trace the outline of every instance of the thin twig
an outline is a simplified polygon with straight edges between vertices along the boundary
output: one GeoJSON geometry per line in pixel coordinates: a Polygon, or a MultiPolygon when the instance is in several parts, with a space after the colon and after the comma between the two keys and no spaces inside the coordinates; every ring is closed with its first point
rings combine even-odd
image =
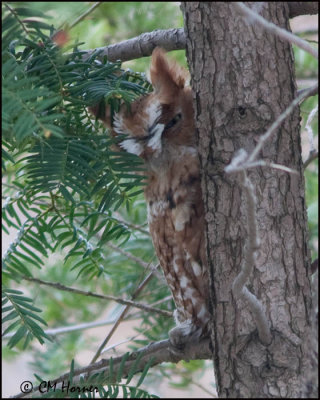
{"type": "MultiPolygon", "coordinates": [[[[106,325],[110,325],[114,323],[115,319],[113,317],[112,319],[108,319],[101,321],[97,321],[86,323],[73,325],[54,328],[44,330],[45,334],[52,336],[83,330],[89,329],[106,325]]],[[[10,332],[3,336],[3,339],[8,339],[14,336],[15,332],[10,332]]]]}
{"type": "Polygon", "coordinates": [[[264,161],[265,160],[258,160],[251,163],[247,162],[241,163],[241,159],[239,164],[238,161],[236,157],[235,157],[231,164],[228,165],[225,169],[225,171],[229,173],[232,172],[238,172],[243,171],[247,169],[259,167],[267,167],[285,171],[289,173],[299,175],[298,171],[297,171],[293,169],[282,165],[264,161]]]}
{"type": "Polygon", "coordinates": [[[95,293],[89,291],[85,291],[75,288],[63,285],[57,282],[50,282],[42,280],[35,278],[24,276],[23,279],[43,285],[53,287],[59,290],[70,292],[86,296],[98,298],[110,301],[114,301],[120,304],[132,307],[138,308],[145,311],[151,312],[168,317],[172,317],[172,313],[167,311],[156,308],[143,304],[135,302],[131,300],[125,300],[114,296],[108,295],[103,295],[95,293]]]}
{"type": "MultiPolygon", "coordinates": [[[[296,106],[300,104],[314,89],[313,86],[306,91],[302,93],[292,101],[290,105],[286,109],[272,124],[264,134],[260,136],[260,138],[256,146],[253,150],[249,156],[244,149],[240,149],[225,170],[228,173],[244,171],[245,169],[250,168],[257,163],[262,165],[267,162],[260,160],[255,162],[255,159],[258,155],[265,143],[272,135],[281,124],[290,114],[296,106]]],[[[295,171],[287,167],[281,166],[281,169],[286,170],[291,173],[295,171]]],[[[269,165],[280,170],[280,166],[276,164],[270,163],[269,165]]],[[[309,163],[312,161],[310,159],[309,163]]]]}
{"type": "Polygon", "coordinates": [[[306,161],[304,162],[303,167],[305,170],[313,160],[318,159],[319,154],[318,151],[314,151],[313,153],[309,153],[309,155],[306,161]]]}
{"type": "Polygon", "coordinates": [[[119,342],[104,348],[104,349],[101,354],[101,355],[111,350],[115,350],[115,348],[123,344],[131,342],[135,340],[136,338],[145,333],[151,329],[153,328],[151,327],[146,328],[148,329],[143,330],[143,331],[138,333],[130,338],[126,339],[123,340],[119,342]]]}
{"type": "MultiPolygon", "coordinates": [[[[311,97],[316,95],[317,93],[318,95],[318,83],[316,84],[309,88],[306,88],[298,90],[297,95],[298,93],[298,97],[299,96],[307,92],[308,92],[308,97],[311,97]]],[[[303,100],[305,100],[304,98],[303,100]]],[[[299,82],[298,83],[299,85],[299,82]]]]}
{"type": "Polygon", "coordinates": [[[16,10],[12,8],[12,7],[7,4],[9,3],[5,3],[4,5],[14,16],[17,20],[19,24],[20,24],[22,28],[29,37],[29,32],[17,14],[16,10]]]}
{"type": "Polygon", "coordinates": [[[127,221],[123,219],[123,218],[120,213],[116,212],[113,213],[113,217],[115,216],[118,221],[124,224],[130,228],[131,228],[140,232],[147,236],[150,236],[150,234],[148,230],[144,229],[139,225],[134,224],[127,221]]]}
{"type": "Polygon", "coordinates": [[[202,390],[210,396],[210,398],[217,398],[217,394],[215,393],[210,392],[206,387],[198,382],[196,382],[193,380],[192,379],[192,384],[199,388],[201,390],[202,390]]]}
{"type": "Polygon", "coordinates": [[[84,19],[101,4],[103,3],[101,2],[96,2],[86,11],[73,22],[68,28],[68,30],[71,30],[73,28],[80,22],[84,19]]]}
{"type": "Polygon", "coordinates": [[[264,144],[272,135],[281,124],[290,114],[293,110],[303,99],[307,98],[313,89],[314,88],[309,88],[306,92],[302,93],[291,102],[291,103],[281,115],[276,119],[265,133],[260,138],[258,143],[255,148],[250,155],[247,160],[247,164],[253,162],[259,153],[262,148],[264,144]]]}
{"type": "Polygon", "coordinates": [[[153,273],[158,279],[163,280],[163,275],[160,274],[154,266],[149,263],[147,263],[140,258],[135,256],[131,253],[126,251],[111,243],[107,243],[106,245],[113,250],[121,254],[127,258],[133,261],[147,270],[152,269],[153,273]]]}
{"type": "MultiPolygon", "coordinates": [[[[91,329],[97,327],[114,324],[117,320],[114,318],[110,318],[101,321],[97,321],[79,324],[48,329],[44,330],[45,334],[52,336],[68,333],[81,330],[91,329]]],[[[151,304],[150,307],[154,307],[154,306],[165,302],[171,300],[172,296],[167,296],[167,297],[151,304]]],[[[139,312],[134,312],[126,316],[125,320],[133,320],[139,317],[139,312]]],[[[9,339],[14,336],[15,332],[8,332],[2,339],[9,339]]]]}
{"type": "MultiPolygon", "coordinates": [[[[163,275],[160,274],[155,266],[151,264],[146,262],[140,258],[135,256],[131,253],[126,251],[115,245],[110,242],[106,243],[106,246],[119,253],[141,266],[143,268],[147,270],[152,269],[153,273],[159,280],[163,280],[163,275]]],[[[97,237],[100,241],[101,237],[101,234],[99,233],[95,233],[94,237],[97,237]]],[[[80,224],[82,223],[78,219],[74,219],[80,224]]],[[[119,222],[124,223],[126,222],[119,221],[119,222]]]]}
{"type": "Polygon", "coordinates": [[[286,30],[281,28],[274,24],[268,21],[253,11],[242,2],[234,2],[233,4],[239,9],[241,13],[248,17],[248,23],[254,21],[262,25],[265,29],[271,33],[276,35],[282,39],[294,44],[307,52],[317,59],[318,57],[318,51],[313,47],[306,41],[291,33],[286,30]]]}
{"type": "MultiPolygon", "coordinates": [[[[122,311],[109,333],[100,346],[90,363],[91,364],[95,363],[102,351],[106,345],[125,316],[129,310],[131,306],[132,305],[127,305],[122,311]]],[[[153,271],[151,271],[148,275],[138,287],[132,296],[132,300],[137,297],[137,296],[142,290],[150,280],[153,276],[153,271]]]]}
{"type": "Polygon", "coordinates": [[[313,136],[313,131],[311,125],[313,119],[318,111],[318,103],[315,108],[311,111],[308,117],[305,128],[306,129],[308,133],[309,142],[310,150],[309,148],[310,153],[314,152],[315,150],[313,136]]]}

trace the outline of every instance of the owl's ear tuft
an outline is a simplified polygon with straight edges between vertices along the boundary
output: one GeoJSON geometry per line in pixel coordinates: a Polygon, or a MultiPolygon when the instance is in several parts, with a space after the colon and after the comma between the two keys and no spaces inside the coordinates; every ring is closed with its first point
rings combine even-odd
{"type": "Polygon", "coordinates": [[[176,95],[179,90],[184,88],[186,81],[188,77],[188,72],[174,61],[169,59],[163,49],[156,47],[152,54],[152,58],[151,62],[150,73],[151,81],[155,91],[155,93],[159,95],[165,103],[172,101],[173,96],[176,95]]]}

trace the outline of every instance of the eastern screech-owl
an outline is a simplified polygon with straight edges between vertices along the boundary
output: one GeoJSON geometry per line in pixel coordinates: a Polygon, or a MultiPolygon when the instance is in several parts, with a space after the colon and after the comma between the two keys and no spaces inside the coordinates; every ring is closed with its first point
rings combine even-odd
{"type": "Polygon", "coordinates": [[[150,78],[155,91],[132,102],[130,112],[124,106],[114,118],[113,135],[127,135],[120,145],[124,150],[142,157],[146,165],[148,182],[144,192],[147,203],[149,227],[155,249],[168,284],[171,290],[176,306],[175,316],[177,327],[171,330],[169,334],[172,343],[178,347],[191,337],[196,338],[206,333],[209,319],[208,304],[209,283],[204,244],[204,211],[201,192],[198,154],[197,153],[191,88],[186,86],[187,71],[168,59],[163,49],[157,48],[153,51],[150,72],[150,78]]]}

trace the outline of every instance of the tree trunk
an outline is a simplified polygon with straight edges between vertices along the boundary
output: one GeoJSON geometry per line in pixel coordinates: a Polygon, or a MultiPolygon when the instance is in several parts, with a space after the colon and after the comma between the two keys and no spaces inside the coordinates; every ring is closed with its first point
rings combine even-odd
{"type": "MultiPolygon", "coordinates": [[[[258,338],[255,322],[246,302],[232,297],[232,284],[241,267],[247,235],[246,217],[244,212],[242,192],[238,174],[228,175],[224,170],[238,149],[243,148],[250,154],[260,137],[296,96],[296,89],[292,49],[288,43],[269,33],[256,24],[247,24],[233,3],[213,2],[186,2],[182,4],[187,40],[187,54],[194,93],[194,104],[200,159],[203,173],[202,183],[207,225],[207,253],[210,269],[213,316],[212,327],[213,360],[219,397],[299,397],[303,388],[303,381],[307,366],[308,348],[305,338],[310,325],[309,316],[311,299],[310,286],[310,257],[307,244],[308,236],[303,171],[301,155],[299,108],[295,109],[270,139],[259,155],[261,159],[297,170],[298,176],[264,166],[252,169],[247,173],[254,186],[257,203],[256,211],[261,244],[257,255],[256,264],[247,286],[262,303],[271,327],[272,341],[270,345],[263,345],[258,338]]],[[[261,16],[283,28],[289,29],[287,4],[281,2],[259,3],[261,16]]]]}

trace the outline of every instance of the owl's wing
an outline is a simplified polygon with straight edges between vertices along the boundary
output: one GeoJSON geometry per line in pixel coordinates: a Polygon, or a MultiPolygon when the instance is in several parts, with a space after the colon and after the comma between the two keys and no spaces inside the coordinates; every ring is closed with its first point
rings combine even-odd
{"type": "Polygon", "coordinates": [[[152,202],[149,206],[148,214],[150,231],[156,252],[168,284],[172,292],[178,313],[178,319],[181,323],[186,320],[191,320],[193,324],[201,326],[207,323],[209,318],[208,309],[209,296],[208,295],[208,274],[205,260],[204,237],[204,221],[202,200],[199,202],[174,204],[169,200],[165,201],[152,202]]]}

